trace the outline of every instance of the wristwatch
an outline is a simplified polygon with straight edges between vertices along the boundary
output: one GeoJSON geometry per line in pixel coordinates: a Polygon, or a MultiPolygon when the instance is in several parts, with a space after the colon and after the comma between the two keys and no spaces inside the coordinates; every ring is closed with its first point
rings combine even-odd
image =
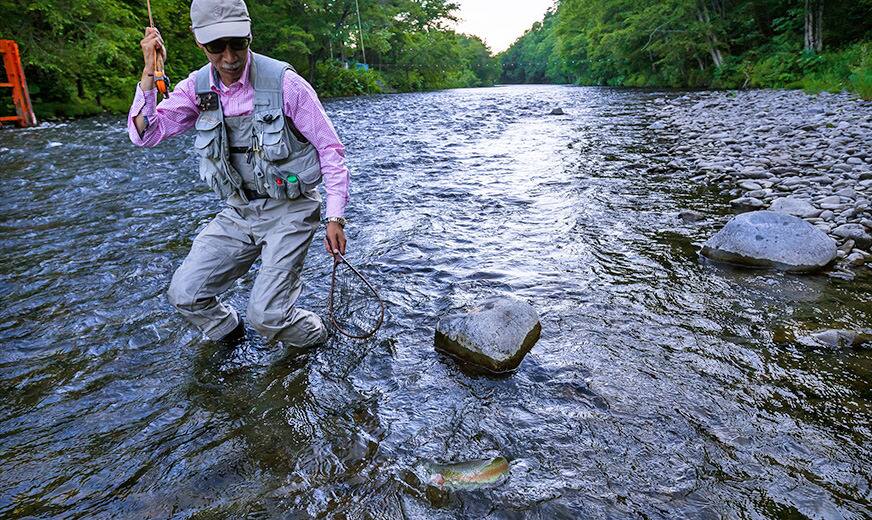
{"type": "Polygon", "coordinates": [[[339,224],[343,229],[348,221],[343,217],[328,217],[326,220],[327,223],[335,222],[339,224]]]}

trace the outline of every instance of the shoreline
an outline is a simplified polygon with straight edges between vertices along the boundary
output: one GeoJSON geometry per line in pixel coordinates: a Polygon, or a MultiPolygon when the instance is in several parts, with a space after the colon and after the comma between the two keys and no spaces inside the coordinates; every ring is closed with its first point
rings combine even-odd
{"type": "Polygon", "coordinates": [[[667,138],[677,143],[668,150],[672,156],[665,169],[692,171],[690,181],[710,183],[720,188],[721,193],[731,197],[730,205],[738,212],[769,209],[801,217],[836,240],[838,248],[837,267],[872,267],[872,112],[872,103],[846,93],[810,95],[798,90],[761,89],[749,91],[706,91],[669,98],[657,98],[654,114],[658,120],[648,127],[653,130],[672,133],[667,138]]]}
{"type": "MultiPolygon", "coordinates": [[[[528,86],[545,85],[612,89],[654,92],[682,93],[686,95],[691,95],[708,93],[713,94],[739,95],[743,93],[772,92],[800,92],[811,99],[820,96],[846,97],[851,101],[872,105],[872,101],[863,99],[858,93],[846,90],[836,94],[825,91],[814,94],[807,93],[800,88],[763,87],[755,88],[718,89],[683,87],[631,86],[619,86],[567,83],[497,83],[488,86],[454,87],[458,89],[481,88],[495,88],[509,86],[528,86]]],[[[37,120],[41,122],[65,122],[106,115],[126,115],[129,105],[123,110],[104,109],[100,111],[84,113],[73,116],[44,116],[39,114],[39,106],[38,102],[33,108],[37,113],[37,120]]],[[[442,90],[453,90],[441,88],[440,89],[408,91],[393,90],[380,92],[358,94],[343,96],[318,96],[322,101],[326,101],[385,95],[405,94],[435,92],[442,90]]],[[[13,125],[2,125],[0,129],[9,127],[18,128],[13,125]]],[[[43,107],[55,105],[52,103],[43,103],[43,107]]],[[[76,107],[71,104],[67,108],[76,107]]]]}

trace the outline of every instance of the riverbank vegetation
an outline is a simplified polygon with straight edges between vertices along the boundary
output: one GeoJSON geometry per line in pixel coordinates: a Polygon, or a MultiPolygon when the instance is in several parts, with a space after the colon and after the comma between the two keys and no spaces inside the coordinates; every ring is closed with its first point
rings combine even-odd
{"type": "Polygon", "coordinates": [[[872,0],[560,0],[541,22],[536,24],[500,56],[503,82],[512,83],[572,82],[593,85],[711,88],[771,87],[802,88],[810,92],[850,90],[867,99],[872,99],[872,0]]]}
{"type": "MultiPolygon", "coordinates": [[[[373,93],[493,85],[500,75],[499,63],[479,38],[457,33],[447,28],[458,6],[446,0],[391,0],[387,2],[360,1],[359,23],[354,0],[261,0],[248,2],[252,20],[253,50],[291,63],[325,97],[373,93]]],[[[13,0],[0,0],[0,38],[18,41],[31,96],[39,117],[86,115],[105,111],[126,112],[143,65],[139,41],[148,22],[145,0],[37,0],[20,3],[13,0]]],[[[155,24],[161,31],[169,52],[166,69],[171,79],[179,81],[206,62],[190,31],[189,1],[151,0],[155,24]]]]}

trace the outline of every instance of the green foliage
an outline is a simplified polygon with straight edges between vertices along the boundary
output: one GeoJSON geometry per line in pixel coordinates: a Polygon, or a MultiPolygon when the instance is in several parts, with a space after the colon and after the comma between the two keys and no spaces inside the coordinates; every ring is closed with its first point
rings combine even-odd
{"type": "Polygon", "coordinates": [[[643,86],[737,88],[746,87],[775,87],[804,88],[810,91],[850,89],[868,98],[871,83],[869,61],[872,32],[872,0],[826,0],[822,28],[824,53],[804,52],[805,0],[560,0],[555,10],[546,14],[543,22],[537,23],[500,56],[504,82],[563,82],[568,80],[584,84],[643,86]]]}
{"type": "Polygon", "coordinates": [[[570,71],[567,60],[560,56],[556,51],[557,40],[554,25],[556,19],[554,12],[550,11],[545,14],[544,22],[534,24],[513,46],[499,56],[502,67],[502,81],[509,83],[539,83],[543,82],[564,83],[571,81],[570,71]]]}
{"type": "Polygon", "coordinates": [[[823,91],[837,92],[844,90],[854,91],[866,100],[872,100],[872,43],[866,42],[852,45],[840,51],[821,54],[814,62],[809,71],[805,73],[790,85],[801,88],[812,93],[823,91]]]}
{"type": "MultiPolygon", "coordinates": [[[[253,50],[290,62],[324,96],[342,96],[401,90],[421,90],[466,86],[492,85],[499,77],[500,65],[480,39],[455,33],[445,27],[458,5],[448,0],[381,0],[374,2],[359,1],[363,40],[360,39],[354,0],[252,0],[247,3],[252,14],[253,50]],[[355,62],[364,62],[374,70],[362,71],[353,67],[355,62]],[[343,63],[353,64],[347,70],[343,63]]],[[[39,117],[87,115],[103,111],[126,112],[141,72],[142,56],[139,44],[148,21],[145,0],[28,0],[22,5],[19,0],[0,0],[0,37],[18,41],[32,99],[39,117]]],[[[160,30],[168,50],[167,73],[176,83],[207,62],[190,33],[189,1],[152,0],[154,23],[160,30]]]]}
{"type": "Polygon", "coordinates": [[[316,82],[314,86],[321,96],[328,97],[353,96],[367,94],[374,94],[382,92],[380,85],[383,81],[380,74],[376,71],[359,69],[350,67],[346,69],[342,64],[335,61],[328,61],[317,64],[316,82]]]}

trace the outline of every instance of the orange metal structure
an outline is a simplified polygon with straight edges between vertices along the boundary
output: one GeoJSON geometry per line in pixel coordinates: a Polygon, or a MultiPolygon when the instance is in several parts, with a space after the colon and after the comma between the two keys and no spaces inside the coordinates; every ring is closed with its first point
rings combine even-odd
{"type": "Polygon", "coordinates": [[[0,87],[12,87],[12,97],[17,116],[0,116],[0,126],[4,122],[13,121],[22,127],[35,126],[37,122],[33,111],[19,54],[17,43],[12,40],[0,40],[0,53],[6,73],[6,82],[0,83],[0,87]]]}

